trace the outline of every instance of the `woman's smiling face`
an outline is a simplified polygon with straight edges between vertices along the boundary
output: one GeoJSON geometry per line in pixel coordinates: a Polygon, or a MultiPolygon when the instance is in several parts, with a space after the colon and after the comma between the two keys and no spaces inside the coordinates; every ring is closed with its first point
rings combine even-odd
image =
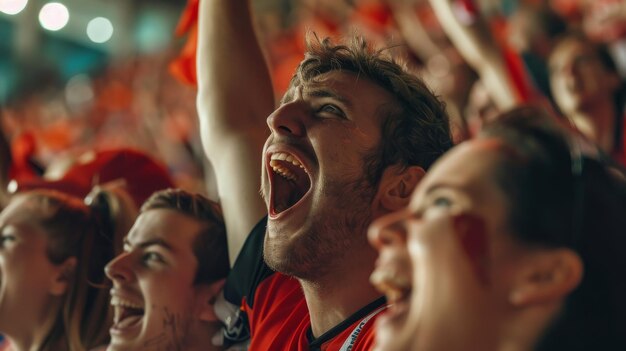
{"type": "Polygon", "coordinates": [[[38,207],[36,202],[25,196],[18,196],[13,199],[0,215],[0,331],[9,335],[20,330],[32,328],[24,323],[32,323],[33,318],[40,318],[48,311],[47,307],[55,293],[51,290],[59,267],[51,262],[48,256],[48,238],[43,228],[36,224],[42,216],[42,212],[38,207]]]}
{"type": "Polygon", "coordinates": [[[497,316],[506,311],[511,274],[506,273],[518,268],[520,253],[524,251],[506,234],[507,202],[493,175],[501,156],[498,151],[502,144],[494,139],[467,142],[451,151],[433,166],[414,193],[408,208],[381,218],[373,223],[369,232],[370,243],[380,252],[377,267],[371,277],[371,282],[387,295],[391,307],[377,322],[377,350],[438,350],[461,349],[469,343],[479,342],[481,330],[497,329],[497,316]]]}

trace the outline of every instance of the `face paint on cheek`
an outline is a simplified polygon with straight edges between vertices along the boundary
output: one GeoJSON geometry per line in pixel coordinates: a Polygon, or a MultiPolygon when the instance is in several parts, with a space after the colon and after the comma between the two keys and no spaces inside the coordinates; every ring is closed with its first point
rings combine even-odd
{"type": "Polygon", "coordinates": [[[162,324],[162,330],[156,335],[143,342],[143,347],[146,349],[159,350],[184,350],[187,337],[191,322],[190,317],[180,313],[174,313],[169,310],[168,307],[163,307],[162,311],[163,313],[161,322],[162,324]]]}
{"type": "Polygon", "coordinates": [[[455,232],[463,250],[467,255],[471,263],[477,279],[485,286],[490,284],[490,280],[488,274],[488,250],[489,244],[486,232],[486,226],[483,219],[474,215],[462,214],[454,218],[454,224],[455,232]]]}

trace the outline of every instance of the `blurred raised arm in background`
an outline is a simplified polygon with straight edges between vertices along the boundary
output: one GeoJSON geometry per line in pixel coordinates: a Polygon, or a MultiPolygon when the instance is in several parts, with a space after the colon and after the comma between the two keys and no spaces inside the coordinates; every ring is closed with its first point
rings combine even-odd
{"type": "Polygon", "coordinates": [[[516,94],[514,83],[510,77],[502,53],[490,31],[487,23],[480,14],[476,2],[471,0],[429,0],[432,7],[442,27],[452,42],[469,65],[477,72],[490,95],[500,109],[508,109],[519,103],[520,99],[516,94]]]}
{"type": "Polygon", "coordinates": [[[204,0],[200,2],[197,66],[198,86],[197,104],[200,121],[202,142],[207,156],[214,166],[220,203],[222,207],[227,230],[230,261],[233,263],[248,233],[265,213],[265,206],[258,192],[260,187],[261,153],[268,131],[265,120],[274,108],[273,88],[264,57],[258,44],[252,24],[248,21],[239,21],[228,13],[249,13],[248,1],[238,0],[221,1],[217,0],[204,0]]]}

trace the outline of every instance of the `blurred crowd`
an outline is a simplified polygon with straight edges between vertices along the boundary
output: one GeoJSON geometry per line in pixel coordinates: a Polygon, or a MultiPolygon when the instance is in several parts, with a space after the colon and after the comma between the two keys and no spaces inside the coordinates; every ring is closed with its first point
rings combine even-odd
{"type": "Polygon", "coordinates": [[[11,178],[19,181],[41,176],[51,179],[59,179],[78,158],[89,151],[130,148],[139,150],[167,165],[168,171],[181,187],[194,191],[204,191],[204,167],[197,140],[194,90],[178,82],[167,70],[173,51],[146,56],[121,59],[111,62],[98,73],[77,75],[66,82],[51,82],[27,89],[25,94],[17,97],[2,109],[2,125],[5,136],[10,141],[14,162],[11,178]]]}
{"type": "MultiPolygon", "coordinates": [[[[304,35],[312,30],[320,37],[342,37],[356,32],[364,34],[376,47],[384,48],[406,61],[410,69],[422,77],[446,102],[453,121],[454,138],[458,142],[475,134],[482,124],[504,109],[519,103],[534,102],[555,104],[550,81],[558,73],[549,71],[549,57],[560,36],[576,31],[584,35],[585,44],[601,45],[599,54],[619,81],[622,91],[626,68],[626,12],[622,1],[556,1],[527,0],[523,1],[455,1],[452,9],[471,37],[465,44],[455,45],[465,35],[450,28],[453,24],[441,25],[434,10],[427,0],[295,1],[253,1],[257,31],[270,65],[276,97],[287,89],[293,71],[304,55],[304,35]],[[481,62],[502,66],[496,84],[480,66],[481,62]]],[[[180,48],[181,40],[174,40],[171,49],[165,52],[113,60],[97,73],[79,75],[67,82],[59,82],[52,78],[40,80],[41,84],[19,91],[2,111],[2,124],[4,132],[17,148],[45,168],[53,161],[64,163],[88,150],[121,147],[138,148],[165,162],[183,188],[202,192],[203,163],[198,144],[195,109],[195,53],[197,1],[190,1],[181,18],[177,32],[178,36],[188,36],[186,45],[180,48]]],[[[616,146],[604,141],[606,150],[616,146]]],[[[556,111],[567,114],[557,105],[553,105],[556,111]]]]}
{"type": "MultiPolygon", "coordinates": [[[[566,114],[556,103],[550,80],[556,73],[549,71],[549,58],[559,38],[574,31],[582,33],[586,44],[601,45],[599,54],[618,78],[621,91],[626,73],[626,12],[622,1],[562,0],[455,1],[451,10],[467,29],[467,37],[450,27],[455,24],[441,25],[436,13],[427,0],[295,1],[293,0],[253,1],[257,31],[270,66],[276,97],[287,89],[293,71],[304,55],[304,36],[310,30],[320,37],[340,37],[362,32],[376,47],[383,48],[406,61],[409,68],[422,77],[446,102],[452,119],[455,142],[464,140],[476,133],[482,124],[504,109],[519,103],[533,102],[552,104],[556,111],[566,114]],[[495,80],[480,67],[481,62],[500,67],[495,80]],[[465,44],[454,45],[468,37],[465,44]]],[[[117,58],[99,71],[77,76],[67,82],[60,82],[53,78],[38,80],[39,84],[17,92],[2,112],[2,126],[9,140],[31,157],[45,169],[54,160],[62,164],[88,150],[121,147],[136,147],[166,163],[181,187],[203,192],[203,157],[198,155],[199,147],[195,111],[195,45],[198,1],[189,1],[177,29],[178,36],[188,36],[181,49],[181,39],[174,40],[169,51],[129,58],[117,58]]],[[[606,150],[617,146],[603,141],[606,150]]]]}

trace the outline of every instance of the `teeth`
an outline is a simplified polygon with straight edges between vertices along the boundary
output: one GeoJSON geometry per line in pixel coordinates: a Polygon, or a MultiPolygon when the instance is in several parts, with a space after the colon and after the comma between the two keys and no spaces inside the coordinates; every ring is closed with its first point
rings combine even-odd
{"type": "Polygon", "coordinates": [[[113,322],[114,324],[118,324],[121,318],[122,312],[120,308],[116,308],[112,309],[114,310],[113,322]]]}
{"type": "Polygon", "coordinates": [[[296,158],[289,154],[282,152],[276,152],[278,153],[273,153],[270,158],[272,160],[277,160],[289,162],[296,166],[300,167],[300,168],[304,169],[304,167],[296,158]]]}
{"type": "Polygon", "coordinates": [[[385,293],[387,297],[387,300],[391,303],[395,302],[399,300],[405,295],[405,291],[390,289],[385,292],[385,293]]]}
{"type": "Polygon", "coordinates": [[[287,179],[295,181],[297,178],[294,173],[285,167],[282,166],[279,162],[275,160],[270,160],[270,165],[274,171],[282,176],[287,179]]]}
{"type": "Polygon", "coordinates": [[[287,168],[281,165],[279,161],[289,162],[295,166],[297,166],[306,171],[304,167],[296,158],[289,154],[282,152],[278,152],[270,155],[270,165],[274,171],[282,176],[287,179],[294,181],[297,179],[297,176],[287,168]]]}
{"type": "Polygon", "coordinates": [[[124,300],[114,295],[111,299],[110,305],[113,306],[119,306],[128,308],[139,309],[143,310],[143,305],[124,300]]]}
{"type": "Polygon", "coordinates": [[[370,282],[380,291],[387,295],[388,301],[393,302],[400,299],[408,293],[411,289],[411,283],[409,279],[395,272],[385,269],[378,269],[373,272],[370,277],[370,282]]]}

